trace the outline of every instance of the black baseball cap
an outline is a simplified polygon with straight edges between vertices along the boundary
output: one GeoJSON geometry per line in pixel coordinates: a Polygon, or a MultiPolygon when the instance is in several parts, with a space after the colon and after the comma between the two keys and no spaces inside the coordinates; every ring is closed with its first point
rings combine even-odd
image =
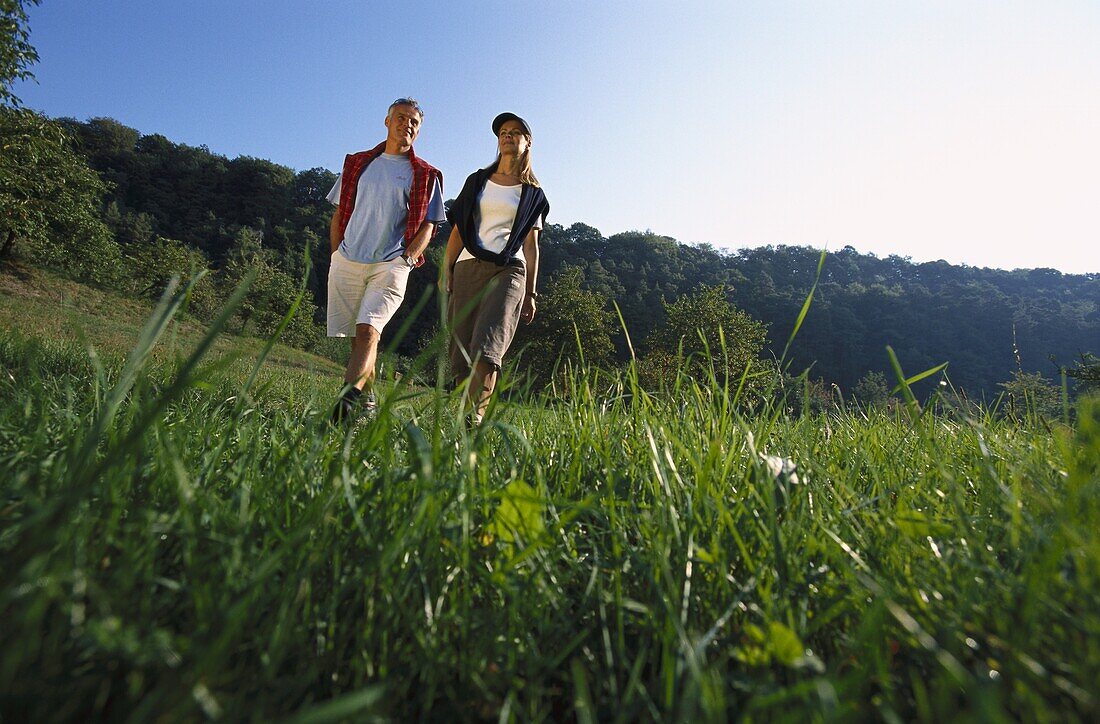
{"type": "Polygon", "coordinates": [[[492,122],[492,128],[494,135],[499,135],[501,126],[508,121],[517,121],[522,127],[525,132],[528,136],[532,135],[530,127],[524,119],[513,113],[506,112],[498,115],[492,122]]]}

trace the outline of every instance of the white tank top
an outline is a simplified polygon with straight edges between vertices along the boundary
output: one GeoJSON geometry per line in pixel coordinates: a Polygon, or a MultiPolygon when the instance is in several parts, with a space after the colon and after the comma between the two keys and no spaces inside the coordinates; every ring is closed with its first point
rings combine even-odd
{"type": "MultiPolygon", "coordinates": [[[[479,208],[480,222],[478,230],[478,241],[480,246],[490,252],[499,253],[503,251],[508,241],[517,212],[522,189],[522,185],[506,186],[488,180],[479,198],[479,208]]],[[[464,246],[456,262],[474,258],[464,246]]],[[[522,254],[517,254],[517,258],[523,260],[522,254]]]]}

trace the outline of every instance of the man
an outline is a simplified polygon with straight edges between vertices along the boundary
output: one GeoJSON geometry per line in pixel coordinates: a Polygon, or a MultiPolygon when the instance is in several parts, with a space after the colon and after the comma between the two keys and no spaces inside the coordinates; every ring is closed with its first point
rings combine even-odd
{"type": "Polygon", "coordinates": [[[327,198],[336,208],[330,225],[331,263],[328,280],[327,328],[329,337],[352,337],[352,349],[344,377],[345,387],[331,417],[336,424],[349,418],[362,395],[368,412],[376,408],[373,386],[380,333],[402,302],[410,270],[423,264],[423,254],[439,222],[445,220],[441,172],[414,155],[413,144],[420,130],[424,114],[416,100],[402,97],[390,104],[385,121],[387,140],[370,150],[347,155],[342,172],[327,198]]]}

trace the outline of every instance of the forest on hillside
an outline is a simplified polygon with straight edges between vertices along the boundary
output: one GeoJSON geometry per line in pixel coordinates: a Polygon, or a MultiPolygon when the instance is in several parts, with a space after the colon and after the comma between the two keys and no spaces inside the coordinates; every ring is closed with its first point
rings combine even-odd
{"type": "MultiPolygon", "coordinates": [[[[236,322],[257,335],[273,329],[290,307],[304,278],[306,298],[284,339],[307,349],[321,344],[329,250],[327,235],[331,208],[325,197],[336,176],[324,167],[297,171],[261,158],[230,158],[128,127],[109,118],[48,120],[24,110],[5,110],[5,135],[33,122],[54,130],[68,166],[85,164],[95,175],[84,182],[95,213],[75,228],[40,229],[23,235],[10,231],[3,251],[64,269],[78,277],[150,296],[158,295],[172,275],[211,270],[194,290],[190,311],[201,318],[212,314],[250,271],[257,275],[236,322]]],[[[871,255],[847,247],[828,251],[810,309],[788,356],[793,374],[809,369],[809,377],[846,395],[871,375],[891,376],[886,347],[890,344],[909,373],[947,363],[951,383],[974,397],[992,399],[1013,376],[1036,372],[1056,383],[1060,369],[1100,350],[1100,274],[1071,275],[1048,269],[1006,271],[871,255]]],[[[575,325],[591,350],[586,361],[613,366],[629,359],[631,345],[641,358],[659,350],[674,354],[678,343],[692,344],[692,317],[706,327],[705,304],[729,305],[709,323],[721,323],[721,313],[745,336],[754,337],[756,327],[736,327],[743,323],[763,324],[757,352],[764,360],[780,355],[816,278],[820,251],[807,247],[774,245],[731,252],[705,245],[687,245],[648,230],[605,235],[589,225],[552,219],[542,237],[542,289],[550,292],[539,321],[519,339],[539,349],[526,357],[532,365],[571,351],[575,325]],[[617,304],[630,339],[624,334],[613,305],[617,304]],[[667,334],[673,322],[683,334],[667,334]]],[[[447,227],[443,225],[429,254],[429,264],[412,275],[406,304],[387,332],[399,329],[421,296],[432,294],[447,227]]],[[[397,346],[398,353],[410,357],[423,348],[438,325],[435,303],[430,299],[397,346]]]]}

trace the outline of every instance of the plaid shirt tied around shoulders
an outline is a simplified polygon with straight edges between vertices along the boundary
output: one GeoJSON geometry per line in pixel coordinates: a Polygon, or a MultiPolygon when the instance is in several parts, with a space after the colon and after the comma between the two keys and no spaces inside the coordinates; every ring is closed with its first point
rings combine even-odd
{"type": "MultiPolygon", "coordinates": [[[[411,242],[425,219],[431,198],[432,181],[436,181],[440,185],[441,193],[443,180],[441,172],[415,155],[414,151],[410,148],[408,155],[413,171],[406,227],[404,237],[407,245],[411,242]]],[[[370,150],[347,155],[343,166],[339,204],[341,215],[340,232],[343,237],[355,206],[358,182],[363,170],[384,151],[385,141],[370,150]]],[[[420,256],[415,262],[418,267],[424,264],[424,257],[420,256]]]]}

